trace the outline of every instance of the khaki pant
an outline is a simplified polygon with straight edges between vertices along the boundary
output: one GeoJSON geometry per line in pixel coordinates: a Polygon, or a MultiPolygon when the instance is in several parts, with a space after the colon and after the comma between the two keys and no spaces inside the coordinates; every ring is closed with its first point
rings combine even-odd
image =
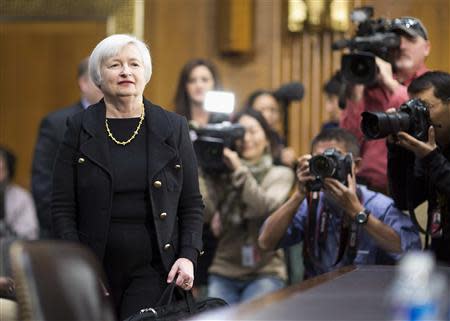
{"type": "Polygon", "coordinates": [[[18,320],[17,315],[17,303],[14,301],[6,299],[0,298],[0,321],[16,321],[18,320]]]}

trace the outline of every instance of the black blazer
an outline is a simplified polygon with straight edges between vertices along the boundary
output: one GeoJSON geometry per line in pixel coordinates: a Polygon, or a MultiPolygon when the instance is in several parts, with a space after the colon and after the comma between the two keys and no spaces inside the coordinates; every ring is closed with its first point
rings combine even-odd
{"type": "Polygon", "coordinates": [[[48,238],[52,238],[51,217],[50,205],[51,201],[52,185],[52,175],[55,158],[60,144],[63,140],[66,129],[67,119],[79,112],[83,111],[83,107],[81,101],[75,104],[56,111],[49,114],[43,119],[40,124],[38,136],[35,147],[32,165],[32,172],[31,185],[33,197],[35,202],[40,226],[41,237],[48,238]]]}
{"type": "MultiPolygon", "coordinates": [[[[68,128],[63,142],[60,147],[55,164],[53,178],[52,213],[53,228],[57,235],[63,239],[82,242],[92,249],[102,262],[103,260],[109,229],[114,180],[111,170],[111,163],[105,124],[106,107],[103,100],[71,118],[68,123],[68,128]]],[[[149,166],[148,170],[149,194],[160,253],[165,267],[168,271],[178,257],[184,257],[189,259],[195,263],[202,246],[203,204],[198,184],[197,164],[185,118],[171,112],[166,111],[144,99],[147,133],[149,166]]]]}

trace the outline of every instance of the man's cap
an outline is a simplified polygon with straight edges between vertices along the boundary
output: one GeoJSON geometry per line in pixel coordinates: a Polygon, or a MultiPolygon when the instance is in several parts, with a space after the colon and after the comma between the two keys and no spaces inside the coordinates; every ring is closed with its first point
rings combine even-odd
{"type": "Polygon", "coordinates": [[[412,37],[416,37],[419,36],[428,41],[428,33],[425,27],[421,21],[418,18],[406,16],[398,18],[392,20],[391,31],[401,31],[412,37]]]}

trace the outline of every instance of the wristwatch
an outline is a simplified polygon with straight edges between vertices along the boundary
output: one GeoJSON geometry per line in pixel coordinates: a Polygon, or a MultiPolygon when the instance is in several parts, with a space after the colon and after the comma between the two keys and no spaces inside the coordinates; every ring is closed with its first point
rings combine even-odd
{"type": "Polygon", "coordinates": [[[366,209],[364,209],[364,210],[356,214],[355,219],[356,223],[363,225],[367,223],[369,215],[370,215],[370,211],[366,209]]]}

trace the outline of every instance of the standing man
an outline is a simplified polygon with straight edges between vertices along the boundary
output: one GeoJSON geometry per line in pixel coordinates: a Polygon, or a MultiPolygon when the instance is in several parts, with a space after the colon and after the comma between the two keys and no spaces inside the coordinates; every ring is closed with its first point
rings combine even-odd
{"type": "Polygon", "coordinates": [[[41,232],[41,238],[52,238],[50,205],[52,186],[52,177],[53,165],[59,145],[62,142],[66,128],[66,123],[67,119],[91,105],[96,103],[102,98],[102,94],[98,87],[91,80],[88,73],[88,58],[86,58],[79,63],[77,77],[80,90],[80,101],[72,105],[48,114],[41,122],[34,154],[32,166],[32,192],[36,205],[41,232]]]}
{"type": "Polygon", "coordinates": [[[361,113],[365,111],[384,111],[393,107],[397,108],[408,99],[407,86],[415,79],[427,71],[425,60],[430,52],[430,45],[425,27],[419,19],[412,17],[402,17],[393,20],[392,31],[400,35],[401,43],[395,62],[396,71],[394,74],[391,64],[377,57],[376,61],[379,71],[377,81],[374,86],[364,88],[362,85],[355,85],[352,96],[347,101],[347,106],[341,116],[340,127],[347,129],[357,137],[361,146],[362,166],[358,175],[359,181],[372,189],[386,193],[387,189],[387,152],[385,140],[365,140],[360,128],[361,118],[361,113]]]}
{"type": "Polygon", "coordinates": [[[403,210],[412,210],[424,201],[428,200],[428,218],[431,223],[427,229],[431,236],[431,249],[435,254],[438,261],[450,266],[450,118],[450,74],[439,71],[435,71],[426,73],[412,82],[407,89],[411,97],[420,99],[428,106],[430,121],[427,141],[420,141],[406,132],[400,132],[388,141],[388,170],[390,187],[393,199],[398,207],[403,210]]]}

